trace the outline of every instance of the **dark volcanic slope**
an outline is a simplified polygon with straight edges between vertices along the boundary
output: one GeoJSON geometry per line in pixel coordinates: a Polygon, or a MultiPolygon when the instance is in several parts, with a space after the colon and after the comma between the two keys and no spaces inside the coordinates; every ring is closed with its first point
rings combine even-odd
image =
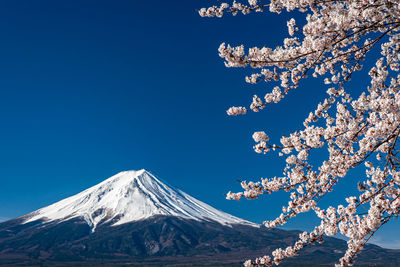
{"type": "MultiPolygon", "coordinates": [[[[76,218],[62,222],[43,223],[36,221],[21,225],[21,219],[17,219],[6,222],[0,224],[0,266],[34,265],[51,266],[116,266],[128,263],[132,266],[176,266],[177,262],[184,266],[223,266],[223,262],[229,266],[239,266],[244,259],[270,254],[273,249],[293,244],[297,240],[299,231],[270,230],[243,225],[238,225],[233,227],[225,226],[215,222],[209,222],[190,220],[175,217],[157,216],[146,220],[115,226],[100,224],[94,233],[83,219],[76,218]]],[[[346,246],[346,241],[328,237],[323,244],[308,247],[300,256],[287,263],[296,262],[295,266],[312,266],[331,265],[344,253],[346,246]]],[[[400,266],[400,253],[396,251],[386,250],[370,244],[357,259],[360,266],[400,266]]]]}

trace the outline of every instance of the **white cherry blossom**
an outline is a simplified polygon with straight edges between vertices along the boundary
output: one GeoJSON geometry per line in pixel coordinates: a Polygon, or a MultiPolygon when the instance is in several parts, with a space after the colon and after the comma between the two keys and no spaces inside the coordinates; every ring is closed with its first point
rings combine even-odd
{"type": "Polygon", "coordinates": [[[303,122],[304,127],[279,138],[281,144],[274,144],[264,132],[255,132],[252,137],[256,143],[254,150],[259,153],[269,153],[274,150],[284,159],[286,165],[280,177],[261,178],[258,182],[241,182],[242,192],[227,194],[227,199],[239,200],[243,198],[255,199],[262,195],[282,190],[290,193],[290,199],[278,217],[264,222],[266,227],[275,227],[284,224],[301,213],[314,212],[322,220],[312,231],[300,234],[298,241],[291,246],[273,251],[272,255],[246,261],[244,266],[270,266],[279,264],[286,258],[296,256],[302,248],[312,243],[323,241],[324,234],[329,236],[340,233],[348,238],[348,248],[336,266],[351,265],[371,236],[383,225],[400,214],[400,160],[399,155],[400,115],[400,0],[353,0],[339,1],[317,0],[272,0],[268,2],[250,0],[242,3],[235,1],[231,4],[222,3],[217,6],[200,9],[199,14],[204,17],[221,17],[226,14],[236,15],[267,11],[275,13],[297,11],[303,12],[305,23],[298,26],[293,18],[287,22],[288,36],[282,40],[282,45],[274,48],[266,46],[246,48],[242,45],[221,44],[217,51],[227,67],[252,67],[256,71],[245,78],[246,82],[253,84],[264,82],[272,84],[263,97],[254,96],[248,107],[232,107],[226,112],[230,115],[243,115],[249,110],[257,112],[274,103],[279,103],[307,77],[322,78],[321,89],[327,92],[326,98],[315,106],[303,122]],[[365,176],[356,181],[360,193],[355,196],[349,196],[342,201],[346,204],[324,208],[319,206],[319,200],[334,189],[339,180],[348,178],[348,172],[355,168],[365,168],[365,176]],[[354,72],[363,70],[363,61],[368,57],[373,60],[374,66],[365,72],[370,78],[370,84],[357,96],[347,83],[354,72]],[[328,156],[318,162],[309,160],[313,153],[322,149],[326,150],[328,156]],[[374,48],[381,53],[375,59],[376,53],[369,53],[374,48]]]}

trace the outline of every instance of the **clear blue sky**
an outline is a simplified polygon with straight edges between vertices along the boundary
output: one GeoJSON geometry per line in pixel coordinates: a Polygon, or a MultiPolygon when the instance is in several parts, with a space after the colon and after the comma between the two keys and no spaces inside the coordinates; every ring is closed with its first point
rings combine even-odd
{"type": "MultiPolygon", "coordinates": [[[[145,168],[169,183],[218,208],[249,220],[261,222],[266,218],[271,219],[279,214],[281,205],[287,201],[287,194],[279,193],[254,201],[233,202],[224,199],[224,192],[241,190],[236,180],[280,175],[283,164],[275,155],[259,155],[252,151],[253,142],[251,136],[254,131],[264,130],[277,142],[281,134],[297,129],[310,111],[324,95],[325,87],[318,81],[310,81],[286,98],[281,104],[271,106],[263,112],[241,117],[228,117],[224,111],[232,105],[247,105],[254,93],[262,94],[270,90],[268,85],[255,86],[244,83],[244,75],[252,72],[248,69],[226,69],[217,54],[218,45],[224,41],[236,45],[244,43],[250,46],[279,45],[286,32],[286,16],[267,13],[218,19],[199,18],[196,9],[217,3],[213,1],[132,1],[68,0],[52,1],[9,0],[0,2],[0,168],[0,220],[20,216],[79,192],[123,170],[145,168]]],[[[340,192],[325,199],[338,202],[355,188],[355,178],[351,177],[337,186],[340,192]]],[[[383,242],[400,243],[394,234],[399,223],[388,225],[378,237],[383,242]]],[[[309,229],[315,220],[302,216],[290,224],[288,228],[309,229]]],[[[357,88],[362,82],[362,76],[355,84],[357,88]]]]}

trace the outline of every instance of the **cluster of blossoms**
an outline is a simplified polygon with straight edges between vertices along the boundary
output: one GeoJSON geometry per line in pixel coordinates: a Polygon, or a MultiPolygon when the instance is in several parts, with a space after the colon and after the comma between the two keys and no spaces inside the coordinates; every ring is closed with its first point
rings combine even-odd
{"type": "Polygon", "coordinates": [[[199,11],[200,16],[205,17],[222,17],[224,13],[230,13],[235,16],[239,13],[241,13],[245,15],[248,14],[253,11],[260,12],[264,11],[262,10],[268,5],[263,5],[257,2],[259,1],[256,0],[249,0],[247,5],[234,1],[231,6],[227,3],[221,3],[220,6],[214,6],[207,8],[201,8],[199,11]]]}
{"type": "Polygon", "coordinates": [[[228,115],[233,115],[246,114],[247,112],[246,108],[242,107],[232,107],[228,109],[227,112],[228,115]]]}
{"type": "MultiPolygon", "coordinates": [[[[276,150],[286,163],[282,177],[262,178],[257,182],[242,182],[243,192],[226,194],[228,199],[255,199],[261,195],[283,190],[290,193],[290,200],[276,219],[263,222],[267,228],[283,225],[290,219],[301,213],[312,211],[322,220],[312,231],[300,234],[299,239],[293,246],[275,250],[272,255],[246,261],[245,266],[269,266],[279,263],[286,258],[296,256],[302,248],[315,242],[322,242],[324,235],[331,236],[340,233],[349,238],[347,250],[336,266],[349,266],[368,240],[380,227],[391,219],[398,216],[400,211],[400,160],[397,156],[399,151],[400,119],[400,0],[352,0],[338,1],[316,0],[273,0],[266,5],[258,1],[249,0],[247,4],[235,2],[231,5],[223,3],[218,7],[203,8],[199,12],[201,16],[220,17],[227,12],[232,14],[268,11],[279,13],[283,10],[297,10],[306,14],[306,23],[300,28],[292,18],[287,23],[289,38],[284,39],[283,46],[245,49],[243,45],[233,46],[222,43],[218,50],[227,67],[251,67],[260,70],[245,78],[247,82],[254,84],[262,81],[276,83],[272,91],[266,93],[264,97],[254,96],[249,109],[258,112],[271,102],[278,103],[310,73],[314,77],[322,77],[328,86],[326,98],[320,102],[303,122],[304,128],[282,137],[279,144],[271,144],[265,132],[255,132],[252,138],[256,141],[255,152],[262,153],[276,150]],[[350,169],[365,166],[365,177],[357,184],[361,194],[346,198],[346,204],[324,209],[318,206],[318,201],[333,189],[340,179],[345,179],[350,169]],[[374,46],[380,53],[369,73],[371,83],[361,95],[355,97],[344,87],[354,72],[362,70],[362,63],[374,46]],[[328,151],[328,158],[313,166],[308,159],[311,152],[323,148],[328,151]]],[[[226,113],[233,115],[245,114],[248,110],[243,107],[231,107],[226,113]]]]}

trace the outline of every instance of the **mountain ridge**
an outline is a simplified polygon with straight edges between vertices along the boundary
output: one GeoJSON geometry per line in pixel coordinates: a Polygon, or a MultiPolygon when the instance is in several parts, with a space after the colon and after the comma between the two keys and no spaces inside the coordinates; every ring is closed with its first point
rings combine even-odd
{"type": "MultiPolygon", "coordinates": [[[[23,216],[0,223],[0,266],[124,266],[128,264],[132,266],[240,266],[247,259],[270,254],[277,248],[283,248],[294,244],[299,238],[299,231],[287,231],[279,229],[269,229],[218,210],[163,182],[146,170],[121,172],[75,195],[23,216]]],[[[325,236],[325,243],[306,247],[298,257],[286,260],[281,266],[330,266],[340,258],[346,249],[346,241],[325,236]]],[[[367,244],[356,262],[356,266],[400,266],[400,251],[384,249],[374,245],[367,244]]]]}
{"type": "Polygon", "coordinates": [[[94,232],[98,224],[113,221],[113,226],[145,219],[155,215],[168,215],[197,220],[209,220],[216,221],[222,224],[230,225],[235,224],[245,224],[253,226],[259,226],[256,224],[242,219],[216,209],[205,203],[198,200],[182,191],[164,183],[152,174],[144,169],[137,171],[123,171],[79,193],[64,199],[26,215],[24,223],[28,223],[40,219],[44,221],[61,221],[77,217],[82,217],[88,224],[94,232]]]}

